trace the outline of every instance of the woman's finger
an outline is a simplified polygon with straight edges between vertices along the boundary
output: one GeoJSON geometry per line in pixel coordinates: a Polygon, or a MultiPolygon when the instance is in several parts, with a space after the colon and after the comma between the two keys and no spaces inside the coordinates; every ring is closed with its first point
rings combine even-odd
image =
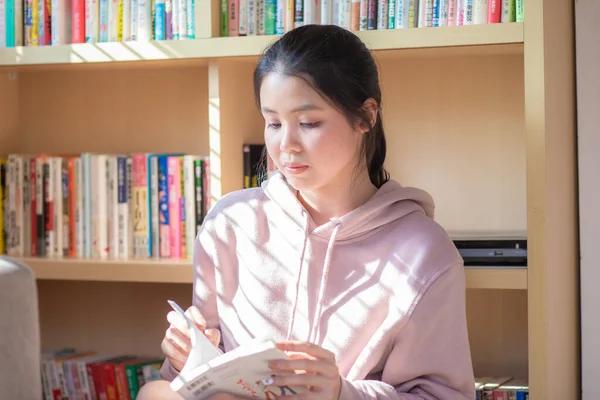
{"type": "Polygon", "coordinates": [[[172,342],[167,338],[165,337],[161,344],[161,350],[169,359],[174,368],[180,371],[186,361],[188,356],[182,353],[181,349],[172,342]]]}
{"type": "Polygon", "coordinates": [[[215,347],[218,347],[220,343],[221,337],[221,335],[220,330],[211,328],[205,330],[205,334],[207,337],[215,347]]]}
{"type": "Polygon", "coordinates": [[[325,349],[318,345],[306,342],[298,341],[284,341],[276,344],[276,347],[281,350],[286,352],[305,353],[318,359],[328,360],[334,362],[335,362],[335,355],[330,351],[325,349]]]}
{"type": "Polygon", "coordinates": [[[182,333],[188,335],[189,328],[184,318],[174,311],[170,311],[167,315],[167,320],[171,325],[175,327],[182,333]]]}
{"type": "Polygon", "coordinates": [[[205,330],[206,328],[207,323],[205,318],[197,307],[193,306],[192,306],[187,309],[185,313],[201,330],[205,330]]]}
{"type": "Polygon", "coordinates": [[[297,359],[295,360],[274,360],[269,362],[269,367],[274,371],[288,372],[303,371],[314,374],[321,374],[327,377],[334,377],[339,375],[336,365],[324,360],[297,359]]]}
{"type": "Polygon", "coordinates": [[[170,326],[167,330],[165,335],[168,340],[178,347],[183,354],[189,354],[191,347],[191,342],[190,337],[180,331],[180,330],[173,326],[170,326]]]}

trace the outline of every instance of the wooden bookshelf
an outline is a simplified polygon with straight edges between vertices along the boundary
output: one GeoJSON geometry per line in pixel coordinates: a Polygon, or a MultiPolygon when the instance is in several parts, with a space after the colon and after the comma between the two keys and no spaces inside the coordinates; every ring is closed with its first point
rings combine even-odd
{"type": "MultiPolygon", "coordinates": [[[[466,268],[468,323],[475,371],[478,376],[524,376],[529,378],[532,400],[576,398],[579,393],[578,266],[575,147],[572,1],[526,0],[525,23],[361,32],[357,33],[374,52],[380,67],[384,104],[383,114],[388,143],[387,170],[403,184],[420,187],[431,193],[436,203],[436,220],[450,232],[527,232],[529,259],[527,269],[466,268]]],[[[258,56],[276,37],[208,38],[189,41],[89,44],[0,50],[0,147],[4,153],[153,152],[181,152],[211,155],[211,197],[215,200],[242,187],[242,143],[262,142],[263,121],[254,104],[251,77],[258,56]]],[[[74,346],[101,351],[156,353],[165,328],[166,298],[173,298],[186,307],[191,299],[192,273],[189,262],[61,260],[24,258],[38,276],[42,341],[44,347],[74,346]]],[[[207,31],[215,35],[214,20],[218,20],[218,1],[205,4],[212,13],[207,31]]]]}
{"type": "MultiPolygon", "coordinates": [[[[205,62],[210,59],[249,56],[257,56],[279,36],[255,36],[253,37],[223,37],[186,40],[140,41],[88,44],[77,44],[35,47],[19,47],[11,49],[0,49],[0,66],[26,66],[30,65],[47,66],[56,64],[107,63],[185,60],[195,60],[199,62],[205,62]]],[[[439,51],[446,51],[450,48],[474,47],[473,52],[522,52],[523,36],[523,23],[479,25],[457,27],[443,27],[427,29],[373,31],[357,32],[362,40],[374,51],[410,49],[435,49],[439,51]],[[512,45],[505,48],[500,45],[512,45]]]]}
{"type": "MultiPolygon", "coordinates": [[[[143,260],[108,260],[102,261],[82,259],[56,258],[29,258],[19,259],[32,268],[38,280],[64,280],[87,281],[116,282],[135,282],[142,283],[153,282],[176,283],[193,283],[192,265],[190,261],[160,260],[153,261],[143,260]]],[[[467,267],[465,271],[468,289],[527,289],[527,272],[525,268],[505,268],[497,267],[475,268],[467,267]]]]}

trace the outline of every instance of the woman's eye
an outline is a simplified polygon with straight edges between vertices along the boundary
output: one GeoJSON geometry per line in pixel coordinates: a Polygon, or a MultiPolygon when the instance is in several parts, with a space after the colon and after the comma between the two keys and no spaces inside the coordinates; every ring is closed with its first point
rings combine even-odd
{"type": "Polygon", "coordinates": [[[267,125],[269,129],[278,129],[282,126],[281,125],[280,123],[268,123],[268,125],[267,125]]]}
{"type": "Polygon", "coordinates": [[[304,128],[315,128],[319,126],[320,124],[320,122],[316,122],[312,123],[301,123],[301,126],[304,128]]]}

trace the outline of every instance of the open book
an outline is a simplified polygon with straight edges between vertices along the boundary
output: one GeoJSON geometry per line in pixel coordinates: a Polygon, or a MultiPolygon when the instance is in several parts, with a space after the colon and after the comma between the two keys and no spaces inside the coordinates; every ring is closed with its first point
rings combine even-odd
{"type": "Polygon", "coordinates": [[[183,398],[191,400],[199,400],[206,399],[215,394],[223,392],[251,399],[273,400],[285,396],[304,392],[309,390],[305,387],[284,387],[264,385],[263,381],[272,375],[273,371],[268,366],[268,361],[278,359],[290,359],[285,353],[275,347],[275,342],[268,340],[256,340],[225,353],[213,345],[205,335],[174,301],[168,300],[171,307],[185,319],[190,330],[191,348],[187,361],[177,377],[170,384],[172,390],[179,393],[183,398]]]}

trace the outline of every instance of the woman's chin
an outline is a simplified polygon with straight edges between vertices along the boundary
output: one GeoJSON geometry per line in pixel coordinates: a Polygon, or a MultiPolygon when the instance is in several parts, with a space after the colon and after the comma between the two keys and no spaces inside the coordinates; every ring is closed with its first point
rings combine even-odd
{"type": "Polygon", "coordinates": [[[303,176],[296,175],[290,174],[284,174],[287,181],[295,190],[304,191],[313,189],[316,185],[314,184],[314,180],[307,179],[307,177],[303,175],[303,176]]]}

